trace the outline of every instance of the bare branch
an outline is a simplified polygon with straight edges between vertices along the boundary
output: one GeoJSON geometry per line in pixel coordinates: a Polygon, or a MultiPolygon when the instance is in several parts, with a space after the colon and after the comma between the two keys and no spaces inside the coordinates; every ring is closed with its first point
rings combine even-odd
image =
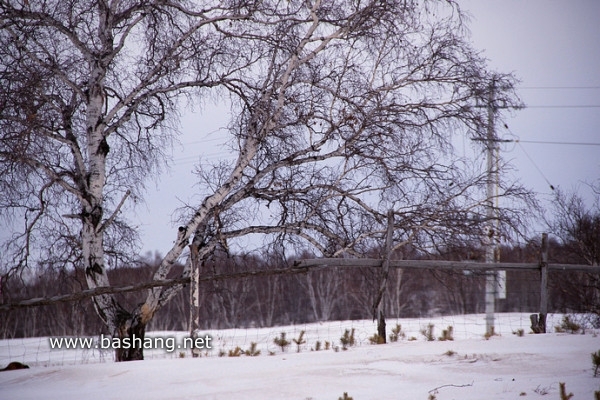
{"type": "Polygon", "coordinates": [[[109,218],[105,221],[102,224],[99,228],[99,232],[102,232],[106,227],[110,225],[120,210],[127,198],[130,196],[131,192],[130,190],[127,190],[119,203],[109,218]]]}

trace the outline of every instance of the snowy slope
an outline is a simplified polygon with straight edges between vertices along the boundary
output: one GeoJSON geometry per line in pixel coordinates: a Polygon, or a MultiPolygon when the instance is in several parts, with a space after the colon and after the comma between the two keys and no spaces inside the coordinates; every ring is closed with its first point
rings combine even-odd
{"type": "MultiPolygon", "coordinates": [[[[458,316],[426,320],[398,320],[409,338],[413,335],[417,340],[410,341],[406,339],[383,345],[372,345],[367,338],[375,332],[375,325],[370,321],[333,322],[266,329],[242,329],[211,332],[216,346],[201,358],[179,357],[179,353],[150,352],[151,360],[116,364],[109,360],[91,357],[76,359],[75,354],[80,350],[44,351],[42,339],[0,341],[0,360],[5,364],[9,352],[13,360],[28,362],[33,367],[28,370],[0,372],[0,399],[267,399],[324,399],[336,400],[346,392],[356,400],[371,399],[427,399],[430,393],[438,399],[559,399],[559,382],[566,382],[567,390],[575,395],[572,399],[593,399],[593,392],[600,389],[600,377],[594,378],[590,354],[600,349],[600,339],[594,331],[589,329],[583,334],[550,333],[543,335],[526,334],[520,337],[511,333],[519,329],[527,330],[528,316],[519,314],[498,315],[497,325],[501,334],[486,340],[483,336],[483,315],[458,316]],[[349,349],[312,351],[317,341],[331,341],[337,347],[342,332],[354,327],[357,344],[349,349]],[[290,340],[298,336],[300,330],[306,330],[306,343],[298,354],[295,344],[282,353],[271,341],[282,332],[286,332],[290,340]],[[436,338],[448,324],[454,327],[454,341],[428,341],[418,332],[429,323],[434,323],[436,338]],[[257,357],[218,357],[219,351],[226,352],[238,346],[246,351],[252,342],[256,342],[262,353],[257,357]]],[[[388,332],[397,321],[388,321],[388,332]]]]}

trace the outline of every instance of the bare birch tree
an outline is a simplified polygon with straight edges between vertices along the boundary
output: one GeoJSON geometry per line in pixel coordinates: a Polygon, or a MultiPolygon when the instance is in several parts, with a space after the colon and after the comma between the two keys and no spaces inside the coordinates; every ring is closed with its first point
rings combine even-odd
{"type": "Polygon", "coordinates": [[[576,193],[568,193],[560,189],[556,189],[553,205],[551,220],[547,221],[548,227],[552,233],[558,237],[562,243],[571,253],[576,262],[583,262],[593,265],[600,265],[600,189],[600,180],[596,187],[590,186],[596,195],[592,206],[587,206],[582,196],[576,193]]]}
{"type": "MultiPolygon", "coordinates": [[[[236,1],[214,2],[106,0],[40,1],[0,0],[1,51],[0,90],[0,208],[23,226],[6,244],[12,268],[22,269],[35,258],[51,255],[85,268],[88,287],[110,286],[106,272],[109,255],[132,254],[124,247],[136,233],[120,216],[120,211],[143,196],[144,176],[156,174],[174,132],[181,100],[215,93],[231,102],[230,146],[238,155],[234,162],[197,166],[203,200],[182,210],[176,241],[157,268],[153,279],[165,280],[192,241],[197,246],[200,263],[239,238],[262,234],[266,241],[280,241],[285,248],[308,248],[327,256],[357,256],[383,239],[387,209],[394,208],[396,247],[409,243],[430,247],[452,235],[481,235],[485,201],[480,193],[487,178],[451,151],[453,135],[481,135],[488,115],[478,104],[492,78],[503,82],[494,98],[505,106],[519,103],[512,90],[513,77],[493,74],[466,39],[462,12],[454,2],[370,1],[236,1]]],[[[128,311],[110,294],[94,297],[96,310],[114,337],[142,336],[153,315],[182,288],[175,286],[149,289],[144,303],[128,311]]],[[[143,348],[117,351],[118,360],[143,359],[143,348]]],[[[503,227],[514,227],[520,214],[503,208],[503,227]]],[[[504,185],[498,195],[515,198],[523,194],[517,186],[504,185]]],[[[184,277],[190,275],[190,260],[185,261],[184,277]]]]}
{"type": "MultiPolygon", "coordinates": [[[[233,21],[247,17],[247,11],[234,5],[203,8],[177,1],[10,1],[0,1],[1,45],[1,127],[0,160],[2,192],[0,202],[3,212],[10,212],[24,224],[24,228],[13,236],[8,243],[13,268],[19,269],[29,264],[34,256],[59,258],[85,268],[88,287],[111,286],[105,269],[110,254],[129,254],[135,233],[118,215],[125,203],[141,196],[145,176],[155,173],[161,164],[171,137],[178,96],[185,94],[202,95],[201,89],[213,87],[232,70],[243,67],[242,62],[215,29],[217,21],[233,21]]],[[[145,326],[155,310],[125,310],[110,294],[94,297],[95,309],[113,335],[123,337],[135,334],[143,336],[145,326]]],[[[142,358],[141,351],[117,352],[117,360],[142,358]]]]}
{"type": "MultiPolygon", "coordinates": [[[[547,221],[549,231],[559,239],[560,247],[552,252],[554,258],[559,257],[563,258],[564,262],[600,265],[600,180],[589,186],[592,192],[593,204],[587,204],[581,194],[566,192],[560,189],[556,190],[551,213],[551,220],[547,221]]],[[[555,284],[560,304],[561,311],[570,311],[589,313],[594,316],[593,321],[594,326],[600,325],[600,277],[598,273],[574,272],[561,275],[559,284],[555,284]]]]}

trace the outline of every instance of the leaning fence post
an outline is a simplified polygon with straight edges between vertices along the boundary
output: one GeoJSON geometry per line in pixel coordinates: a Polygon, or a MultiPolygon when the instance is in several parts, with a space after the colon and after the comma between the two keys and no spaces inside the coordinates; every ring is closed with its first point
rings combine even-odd
{"type": "Polygon", "coordinates": [[[394,218],[393,211],[391,208],[388,212],[388,222],[386,236],[386,243],[384,259],[382,264],[383,276],[373,307],[374,313],[374,318],[376,318],[378,322],[378,327],[377,327],[380,343],[386,343],[386,327],[385,318],[382,301],[383,295],[385,291],[389,274],[389,270],[393,241],[393,232],[394,218]]]}

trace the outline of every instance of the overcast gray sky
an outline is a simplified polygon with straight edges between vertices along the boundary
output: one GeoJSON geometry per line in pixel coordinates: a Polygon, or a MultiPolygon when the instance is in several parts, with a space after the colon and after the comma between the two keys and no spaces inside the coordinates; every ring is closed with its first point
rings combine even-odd
{"type": "MultiPolygon", "coordinates": [[[[483,49],[492,67],[501,71],[513,71],[521,81],[519,93],[528,108],[517,112],[508,121],[509,131],[499,126],[499,135],[509,138],[514,134],[523,141],[600,143],[600,26],[597,21],[600,16],[600,1],[592,0],[561,1],[535,0],[519,1],[515,0],[467,0],[460,3],[474,16],[471,23],[472,39],[477,48],[483,49]]],[[[565,189],[579,188],[585,190],[583,183],[600,179],[600,146],[583,145],[524,143],[504,146],[503,158],[512,159],[523,182],[542,195],[547,195],[551,191],[546,179],[553,185],[565,189]]]]}
{"type": "MultiPolygon", "coordinates": [[[[509,129],[498,126],[498,136],[508,139],[520,139],[522,142],[503,145],[501,156],[513,163],[515,177],[538,194],[540,201],[545,202],[551,197],[550,185],[567,190],[578,190],[591,203],[592,197],[585,184],[600,180],[600,146],[591,143],[600,143],[600,23],[600,1],[594,0],[555,1],[547,0],[459,0],[461,7],[471,13],[470,31],[475,48],[483,50],[492,68],[500,72],[513,72],[520,79],[519,94],[528,108],[512,113],[506,120],[509,129]]],[[[227,150],[219,146],[225,135],[218,129],[226,124],[227,118],[223,110],[210,105],[202,115],[185,115],[182,124],[181,146],[174,147],[172,169],[163,174],[157,184],[150,182],[145,205],[141,205],[131,219],[141,230],[143,251],[158,251],[163,255],[171,247],[176,235],[172,212],[193,194],[193,166],[200,156],[212,160],[229,156],[227,150]]]]}

